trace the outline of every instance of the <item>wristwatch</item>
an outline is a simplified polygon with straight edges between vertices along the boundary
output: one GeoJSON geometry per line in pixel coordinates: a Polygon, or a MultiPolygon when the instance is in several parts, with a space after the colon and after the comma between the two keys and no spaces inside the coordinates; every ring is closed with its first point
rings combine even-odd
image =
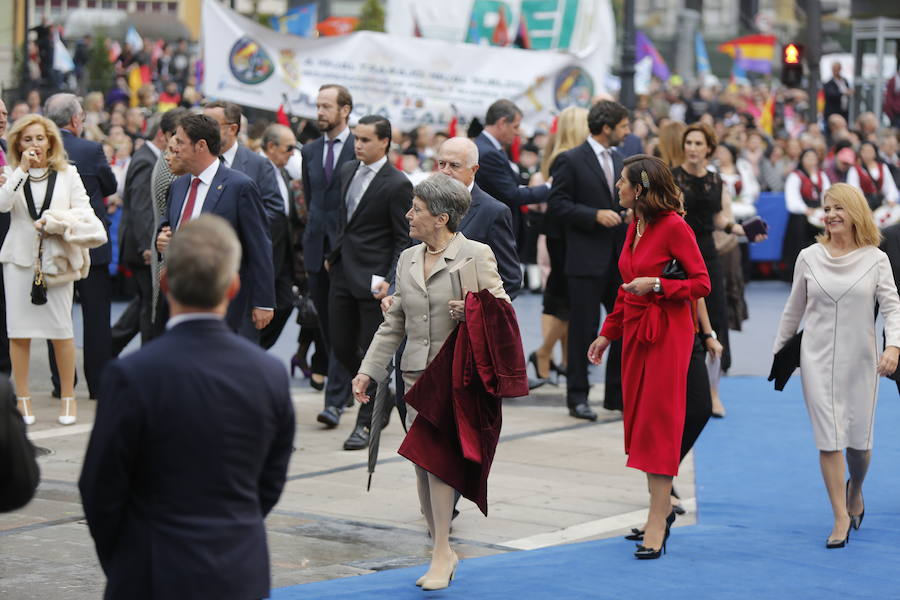
{"type": "Polygon", "coordinates": [[[714,330],[709,333],[699,333],[701,340],[705,342],[706,340],[711,339],[717,339],[717,336],[715,331],[714,330]]]}
{"type": "Polygon", "coordinates": [[[662,290],[661,285],[660,279],[657,277],[651,290],[655,293],[661,293],[662,290]]]}

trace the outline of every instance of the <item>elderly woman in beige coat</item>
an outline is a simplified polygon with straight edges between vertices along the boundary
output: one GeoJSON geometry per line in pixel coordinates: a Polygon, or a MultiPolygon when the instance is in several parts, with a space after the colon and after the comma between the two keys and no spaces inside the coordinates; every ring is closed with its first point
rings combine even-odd
{"type": "MultiPolygon", "coordinates": [[[[368,389],[372,383],[386,380],[389,363],[405,336],[407,341],[400,364],[407,390],[411,388],[438,353],[445,340],[464,317],[464,301],[454,298],[449,269],[469,257],[475,260],[479,290],[488,289],[494,296],[508,301],[493,253],[487,245],[467,239],[456,230],[471,201],[470,193],[463,184],[443,174],[434,174],[415,187],[413,203],[407,215],[410,226],[410,237],[423,242],[406,250],[399,257],[396,273],[396,285],[392,304],[374,338],[352,384],[354,396],[361,402],[369,402],[368,389]]],[[[419,501],[433,540],[432,560],[428,570],[416,583],[426,590],[442,589],[448,586],[453,577],[458,559],[449,544],[449,531],[455,495],[453,488],[437,477],[416,466],[419,501]]],[[[415,419],[415,411],[410,408],[408,423],[415,419]]]]}

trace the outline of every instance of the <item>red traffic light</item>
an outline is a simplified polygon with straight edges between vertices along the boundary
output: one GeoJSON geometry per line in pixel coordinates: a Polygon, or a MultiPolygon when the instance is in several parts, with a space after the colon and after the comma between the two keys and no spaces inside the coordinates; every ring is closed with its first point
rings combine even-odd
{"type": "Polygon", "coordinates": [[[801,51],[799,45],[792,43],[788,43],[783,50],[783,62],[786,64],[801,64],[801,51]]]}

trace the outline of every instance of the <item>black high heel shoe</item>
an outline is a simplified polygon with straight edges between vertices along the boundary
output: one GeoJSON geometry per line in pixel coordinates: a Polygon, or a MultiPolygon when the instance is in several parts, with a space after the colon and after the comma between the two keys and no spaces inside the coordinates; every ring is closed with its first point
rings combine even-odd
{"type": "MultiPolygon", "coordinates": [[[[550,377],[549,371],[546,376],[542,375],[539,368],[538,364],[538,360],[536,352],[532,352],[528,357],[528,361],[533,367],[535,372],[535,376],[538,381],[542,381],[544,382],[548,381],[550,377]]],[[[551,365],[550,370],[553,371],[553,363],[552,358],[550,362],[551,365]]]]}
{"type": "Polygon", "coordinates": [[[838,540],[826,539],[826,548],[831,549],[844,548],[849,542],[850,534],[853,528],[853,520],[851,516],[851,522],[848,527],[846,535],[844,539],[838,540]]]}
{"type": "MultiPolygon", "coordinates": [[[[634,555],[638,560],[657,559],[666,552],[666,546],[667,540],[670,534],[671,526],[675,522],[676,516],[674,510],[666,517],[666,526],[663,543],[659,549],[655,549],[642,545],[638,545],[634,555]]],[[[643,538],[643,532],[641,532],[641,541],[643,538]]],[[[640,531],[633,529],[635,532],[640,531]]]]}
{"type": "Polygon", "coordinates": [[[624,536],[624,539],[631,541],[643,541],[644,534],[644,530],[636,528],[631,528],[631,534],[624,536]]]}
{"type": "Polygon", "coordinates": [[[308,379],[311,375],[311,370],[305,358],[298,353],[292,356],[290,363],[291,367],[291,377],[294,378],[296,369],[300,369],[304,377],[308,379]]]}
{"type": "MultiPolygon", "coordinates": [[[[865,507],[859,515],[854,515],[849,513],[849,487],[850,479],[848,479],[846,483],[845,492],[846,503],[848,508],[848,513],[851,519],[851,524],[852,528],[858,530],[861,526],[865,513],[865,507]]],[[[862,499],[862,493],[860,489],[860,495],[862,499]]],[[[863,505],[865,504],[863,498],[863,505]]]]}

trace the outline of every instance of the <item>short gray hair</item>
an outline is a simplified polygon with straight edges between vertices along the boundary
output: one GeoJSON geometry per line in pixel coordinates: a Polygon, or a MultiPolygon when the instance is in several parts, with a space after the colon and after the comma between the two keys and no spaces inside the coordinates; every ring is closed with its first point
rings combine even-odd
{"type": "Polygon", "coordinates": [[[64,128],[68,126],[75,115],[81,114],[82,110],[82,106],[78,99],[74,94],[66,93],[56,93],[46,100],[44,107],[44,115],[53,122],[60,128],[64,128]]]}
{"type": "Polygon", "coordinates": [[[274,123],[267,126],[262,135],[261,142],[263,151],[267,153],[269,144],[274,143],[277,145],[281,145],[282,136],[293,131],[288,127],[278,123],[274,123]]]}
{"type": "Polygon", "coordinates": [[[201,309],[212,309],[222,302],[235,274],[239,271],[241,256],[241,247],[236,233],[225,219],[215,215],[205,214],[184,224],[173,236],[168,248],[166,270],[169,292],[178,303],[186,307],[201,309]]]}
{"type": "Polygon", "coordinates": [[[430,214],[436,217],[444,213],[448,215],[447,227],[452,233],[456,231],[471,202],[471,196],[465,185],[449,176],[442,173],[435,173],[417,185],[414,190],[414,195],[424,202],[430,214]]]}

